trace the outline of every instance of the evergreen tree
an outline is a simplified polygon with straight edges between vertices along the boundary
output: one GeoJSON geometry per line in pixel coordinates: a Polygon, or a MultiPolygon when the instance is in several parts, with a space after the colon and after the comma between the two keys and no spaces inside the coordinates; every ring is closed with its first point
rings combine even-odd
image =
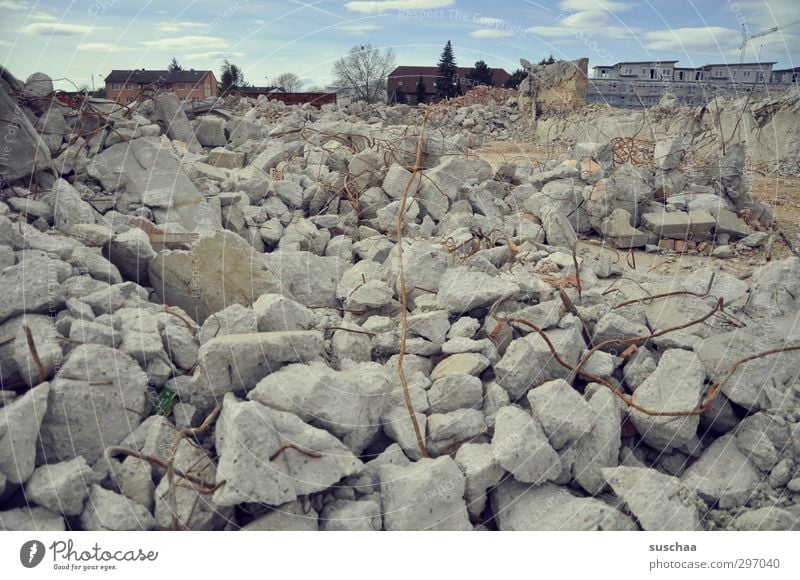
{"type": "Polygon", "coordinates": [[[553,64],[556,62],[556,58],[555,60],[552,54],[547,58],[544,58],[537,64],[542,65],[546,65],[553,64]]]}
{"type": "Polygon", "coordinates": [[[244,75],[241,69],[236,65],[225,60],[222,67],[220,81],[218,88],[221,95],[235,89],[248,86],[244,78],[244,75]]]}
{"type": "Polygon", "coordinates": [[[468,77],[471,86],[484,85],[493,86],[492,71],[483,60],[478,60],[469,72],[468,77]]]}
{"type": "Polygon", "coordinates": [[[438,70],[436,80],[438,98],[451,98],[457,96],[458,92],[457,81],[458,76],[457,67],[452,47],[451,42],[448,40],[438,63],[438,70]]]}
{"type": "Polygon", "coordinates": [[[418,80],[416,84],[416,103],[419,104],[427,102],[427,92],[424,84],[423,77],[420,75],[418,80]]]}
{"type": "Polygon", "coordinates": [[[528,74],[526,70],[521,68],[518,68],[511,74],[509,79],[505,82],[504,87],[510,89],[517,89],[522,81],[525,79],[528,74]]]}
{"type": "Polygon", "coordinates": [[[398,104],[406,104],[407,102],[407,96],[405,92],[401,89],[398,89],[395,93],[395,103],[398,104]]]}
{"type": "Polygon", "coordinates": [[[181,65],[180,65],[175,57],[173,57],[169,65],[168,66],[168,72],[182,71],[183,69],[181,65]]]}

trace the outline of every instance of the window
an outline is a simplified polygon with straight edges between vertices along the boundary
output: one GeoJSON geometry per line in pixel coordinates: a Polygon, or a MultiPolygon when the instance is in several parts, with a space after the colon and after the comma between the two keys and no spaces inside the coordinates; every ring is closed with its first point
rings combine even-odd
{"type": "Polygon", "coordinates": [[[764,73],[763,71],[759,71],[757,75],[758,82],[759,81],[763,81],[764,79],[764,73]]]}
{"type": "Polygon", "coordinates": [[[183,84],[178,84],[177,86],[178,90],[183,90],[185,89],[185,85],[183,84]]]}
{"type": "Polygon", "coordinates": [[[609,78],[609,73],[608,69],[601,69],[601,78],[609,78]]]}
{"type": "Polygon", "coordinates": [[[112,83],[112,90],[120,90],[120,83],[112,83]]]}
{"type": "Polygon", "coordinates": [[[733,78],[736,78],[737,74],[737,71],[735,70],[733,70],[731,74],[732,79],[733,78]]]}
{"type": "Polygon", "coordinates": [[[684,71],[679,71],[677,74],[677,80],[684,80],[684,71]]]}
{"type": "Polygon", "coordinates": [[[650,90],[651,94],[656,94],[659,92],[659,88],[657,85],[653,84],[652,86],[651,84],[650,90]]]}
{"type": "Polygon", "coordinates": [[[404,81],[398,81],[398,86],[402,86],[404,85],[404,81]]]}
{"type": "Polygon", "coordinates": [[[695,72],[695,80],[704,80],[704,73],[699,71],[695,72]]]}
{"type": "Polygon", "coordinates": [[[665,69],[662,69],[662,76],[669,77],[671,76],[671,69],[667,68],[663,68],[665,69]]]}
{"type": "Polygon", "coordinates": [[[126,83],[125,86],[125,90],[133,90],[134,86],[133,83],[126,83]]]}
{"type": "Polygon", "coordinates": [[[616,93],[617,89],[617,84],[615,83],[610,83],[609,86],[609,92],[614,93],[616,93]]]}
{"type": "Polygon", "coordinates": [[[622,74],[625,75],[632,75],[632,68],[628,67],[626,67],[622,69],[622,74]]]}
{"type": "Polygon", "coordinates": [[[646,68],[642,68],[642,73],[640,73],[644,76],[647,75],[647,70],[646,68]]]}
{"type": "Polygon", "coordinates": [[[693,95],[695,91],[695,86],[690,84],[688,87],[687,91],[689,95],[693,95]]]}

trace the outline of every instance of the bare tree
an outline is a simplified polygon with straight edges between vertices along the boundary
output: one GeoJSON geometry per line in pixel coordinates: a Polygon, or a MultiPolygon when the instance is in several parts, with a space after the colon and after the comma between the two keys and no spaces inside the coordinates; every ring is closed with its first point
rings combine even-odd
{"type": "Polygon", "coordinates": [[[333,74],[336,84],[351,92],[354,99],[374,103],[380,100],[385,100],[388,74],[393,70],[396,64],[395,55],[390,47],[383,51],[370,45],[353,46],[346,56],[336,61],[333,70],[333,74]]]}
{"type": "Polygon", "coordinates": [[[275,81],[276,86],[283,88],[287,92],[299,92],[303,84],[301,79],[296,74],[289,72],[279,75],[275,81]]]}

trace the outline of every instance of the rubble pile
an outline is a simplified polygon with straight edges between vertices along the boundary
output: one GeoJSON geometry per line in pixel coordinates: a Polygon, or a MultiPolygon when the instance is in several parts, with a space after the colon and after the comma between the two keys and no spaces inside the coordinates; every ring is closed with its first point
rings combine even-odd
{"type": "MultiPolygon", "coordinates": [[[[800,257],[766,262],[746,282],[721,269],[720,248],[757,246],[771,216],[750,194],[742,172],[744,147],[730,146],[714,171],[691,183],[681,168],[683,150],[673,141],[656,145],[656,168],[615,163],[610,143],[578,143],[569,158],[536,171],[506,163],[495,168],[470,153],[470,136],[424,124],[410,107],[288,107],[258,98],[191,119],[175,97],[166,93],[132,108],[98,100],[67,106],[54,99],[51,79],[38,73],[23,83],[4,70],[0,71],[0,133],[13,135],[10,155],[3,157],[0,222],[0,530],[418,530],[510,530],[797,529],[800,516],[800,325],[800,257]],[[666,276],[633,267],[582,239],[598,236],[617,247],[681,248],[712,255],[687,277],[666,276]]],[[[460,111],[486,111],[471,104],[460,111]]]]}

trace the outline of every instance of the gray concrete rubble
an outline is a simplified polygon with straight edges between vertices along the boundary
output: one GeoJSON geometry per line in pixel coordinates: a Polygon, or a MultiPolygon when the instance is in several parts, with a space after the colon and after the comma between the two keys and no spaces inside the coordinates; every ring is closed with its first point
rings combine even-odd
{"type": "MultiPolygon", "coordinates": [[[[0,132],[15,132],[14,150],[0,158],[0,530],[78,530],[800,530],[800,260],[796,235],[758,194],[752,163],[766,154],[747,126],[732,131],[727,100],[720,99],[727,148],[710,152],[704,139],[719,130],[697,111],[657,107],[647,136],[627,117],[581,102],[583,60],[546,65],[523,64],[528,74],[519,92],[480,87],[439,106],[288,105],[262,97],[217,97],[194,107],[165,92],[122,107],[93,98],[94,120],[54,94],[52,78],[38,72],[22,83],[0,66],[0,132]],[[494,153],[497,143],[544,154],[494,153]]],[[[798,146],[795,96],[758,100],[739,111],[780,111],[788,141],[798,146]]]]}

